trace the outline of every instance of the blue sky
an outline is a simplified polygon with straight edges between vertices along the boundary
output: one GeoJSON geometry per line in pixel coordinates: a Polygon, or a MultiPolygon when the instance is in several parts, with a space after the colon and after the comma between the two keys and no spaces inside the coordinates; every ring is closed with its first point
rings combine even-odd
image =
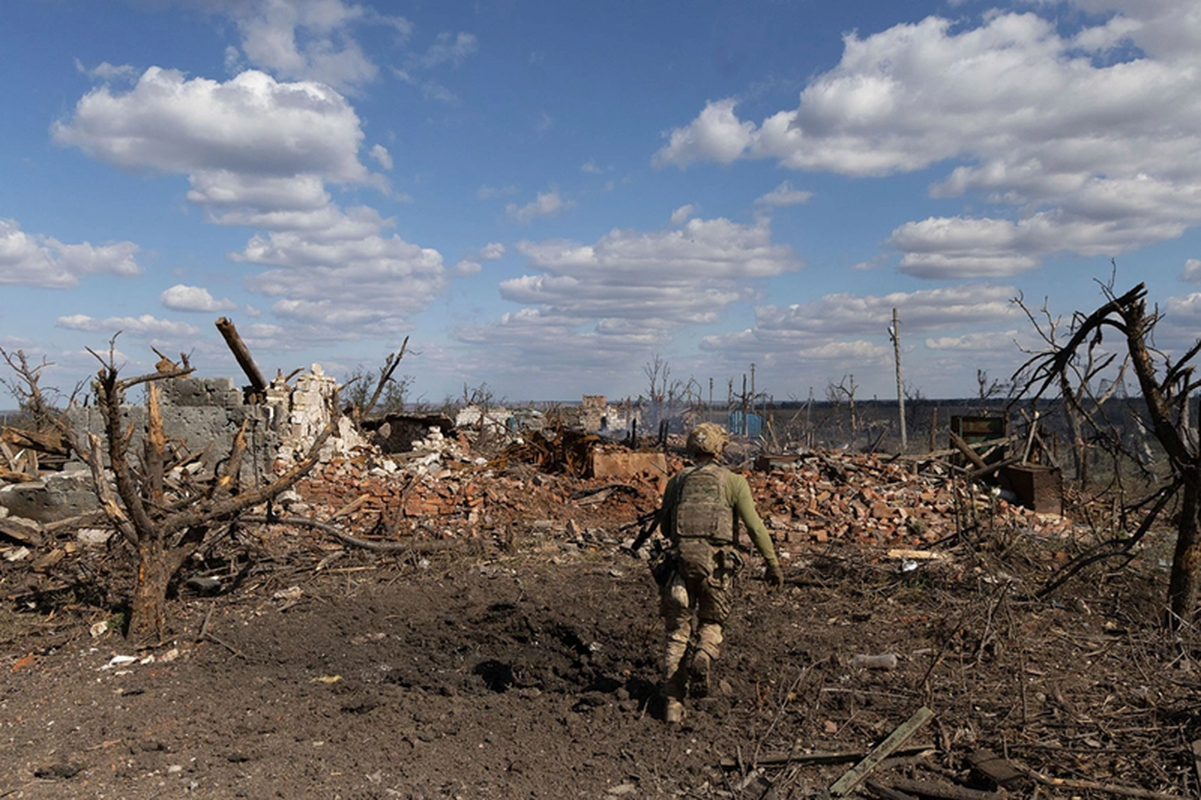
{"type": "Polygon", "coordinates": [[[0,347],[53,363],[45,381],[65,390],[92,372],[114,333],[126,375],[150,370],[160,352],[187,352],[202,375],[242,376],[212,323],[222,315],[233,320],[268,376],[317,362],[336,375],[379,364],[408,335],[414,396],[434,403],[482,384],[509,401],[645,394],[645,367],[657,357],[719,399],[756,364],[756,387],[778,399],[804,398],[852,375],[860,397],[895,397],[891,318],[898,309],[906,386],[925,397],[970,397],[980,368],[1003,380],[1039,341],[1013,297],[1064,316],[1098,307],[1115,258],[1118,292],[1142,280],[1165,317],[1155,343],[1170,354],[1190,345],[1201,326],[1201,5],[1183,0],[924,0],[688,2],[351,2],[347,0],[13,0],[0,33],[0,347]]]}

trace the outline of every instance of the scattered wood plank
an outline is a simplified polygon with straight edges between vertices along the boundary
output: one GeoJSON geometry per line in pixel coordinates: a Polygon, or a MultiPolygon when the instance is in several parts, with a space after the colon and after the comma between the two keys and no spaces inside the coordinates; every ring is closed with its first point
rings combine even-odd
{"type": "Polygon", "coordinates": [[[968,761],[972,767],[987,778],[1004,787],[1009,787],[1025,778],[1024,774],[1017,769],[1003,757],[988,749],[980,748],[969,754],[968,761]]]}
{"type": "Polygon", "coordinates": [[[934,716],[933,711],[924,705],[862,760],[831,785],[829,790],[832,796],[844,796],[848,794],[871,773],[874,768],[902,745],[934,716]]]}
{"type": "Polygon", "coordinates": [[[945,553],[928,550],[898,549],[892,549],[887,552],[887,557],[891,559],[924,560],[947,560],[951,557],[945,553]]]}

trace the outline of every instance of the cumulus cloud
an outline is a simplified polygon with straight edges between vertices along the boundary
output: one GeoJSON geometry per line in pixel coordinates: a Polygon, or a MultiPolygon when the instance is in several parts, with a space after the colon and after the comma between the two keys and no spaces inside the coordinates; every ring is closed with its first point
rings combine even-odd
{"type": "Polygon", "coordinates": [[[478,274],[482,271],[482,266],[479,262],[465,259],[456,264],[454,270],[456,274],[464,276],[478,274]]]}
{"type": "Polygon", "coordinates": [[[519,206],[515,203],[511,203],[506,206],[506,213],[511,220],[519,224],[527,224],[538,218],[556,215],[563,210],[572,206],[571,202],[562,200],[557,189],[552,189],[547,192],[537,194],[536,199],[523,206],[519,206]]]}
{"type": "Polygon", "coordinates": [[[371,148],[370,155],[384,170],[389,171],[393,169],[393,160],[387,149],[381,145],[377,144],[371,148]]]}
{"type": "Polygon", "coordinates": [[[237,308],[237,304],[228,299],[215,300],[205,288],[178,284],[164,291],[160,296],[160,303],[167,308],[178,311],[195,312],[215,312],[231,310],[237,308]]]}
{"type": "Polygon", "coordinates": [[[82,314],[57,317],[56,326],[64,329],[112,334],[118,331],[142,336],[171,338],[186,337],[194,337],[200,335],[200,330],[194,326],[184,323],[158,319],[148,314],[132,317],[113,317],[98,319],[82,314]]]}
{"type": "Polygon", "coordinates": [[[517,246],[535,272],[501,283],[501,297],[524,306],[492,323],[459,327],[454,338],[470,344],[487,343],[492,369],[503,363],[504,369],[520,376],[536,365],[540,372],[571,368],[574,379],[584,379],[594,370],[599,374],[629,366],[630,360],[664,345],[680,326],[716,321],[732,303],[753,300],[757,295],[755,282],[800,269],[803,264],[790,247],[773,243],[768,219],[749,226],[720,219],[690,219],[684,227],[650,232],[616,229],[590,244],[557,240],[520,242],[517,246]]]}
{"type": "MultiPolygon", "coordinates": [[[[808,375],[811,380],[827,380],[840,374],[890,369],[895,355],[888,333],[892,323],[892,309],[899,311],[902,344],[910,349],[920,340],[928,350],[987,353],[992,364],[1016,359],[1015,331],[1007,326],[1024,317],[1011,301],[1017,292],[1013,287],[991,284],[965,284],[942,289],[892,293],[881,295],[831,294],[811,302],[786,306],[766,305],[755,308],[755,326],[745,330],[703,337],[699,346],[728,370],[753,361],[762,367],[765,380],[795,381],[797,375],[808,375]],[[968,328],[967,332],[941,338],[927,334],[968,328]]],[[[944,365],[936,380],[944,381],[951,372],[963,372],[963,363],[944,365]]]]}
{"type": "MultiPolygon", "coordinates": [[[[226,82],[184,78],[180,73],[152,68],[125,94],[102,87],[81,98],[71,118],[54,126],[55,139],[124,169],[151,169],[188,175],[188,200],[204,210],[207,220],[220,225],[251,227],[259,231],[231,260],[267,270],[248,276],[247,287],[271,298],[273,312],[295,322],[294,347],[302,340],[320,342],[400,329],[446,287],[446,276],[439,253],[411,244],[388,232],[395,223],[367,205],[343,208],[332,201],[326,182],[384,185],[381,177],[370,174],[357,157],[363,136],[355,110],[333,87],[312,80],[282,83],[260,71],[245,72],[226,82]]],[[[226,303],[198,294],[203,290],[175,287],[163,296],[164,305],[189,310],[212,310],[206,305],[226,303]]],[[[368,154],[384,168],[391,166],[391,156],[378,144],[368,154]]],[[[302,4],[304,14],[316,13],[318,4],[302,4]]],[[[325,4],[336,19],[342,6],[325,4]]]]}
{"type": "Polygon", "coordinates": [[[196,4],[205,10],[226,14],[234,20],[241,39],[241,52],[251,65],[287,79],[318,81],[341,90],[352,90],[374,79],[379,69],[365,54],[354,36],[354,27],[364,25],[385,26],[393,30],[400,40],[408,39],[413,25],[403,17],[380,15],[361,5],[344,3],[340,0],[208,0],[202,3],[196,0],[196,4]]]}
{"type": "Polygon", "coordinates": [[[75,287],[83,275],[106,274],[130,277],[143,273],[135,258],[140,249],[135,243],[126,241],[93,245],[88,242],[68,244],[46,235],[34,235],[24,232],[16,220],[0,218],[0,284],[61,288],[75,287]]]}
{"type": "Polygon", "coordinates": [[[1070,3],[1039,3],[1028,13],[989,12],[974,24],[933,17],[870,35],[845,34],[843,55],[837,67],[814,77],[801,93],[798,107],[773,113],[758,123],[738,117],[736,98],[710,101],[691,123],[671,131],[653,163],[683,168],[700,161],[728,164],[740,159],[772,159],[786,168],[870,178],[910,172],[949,162],[951,171],[930,189],[936,197],[974,196],[997,207],[997,212],[980,218],[957,216],[909,223],[895,230],[890,243],[902,252],[902,270],[921,278],[971,278],[1011,276],[1036,266],[1048,253],[1115,254],[1177,237],[1201,221],[1201,19],[1186,3],[1128,0],[1073,0],[1070,4],[1102,16],[1068,34],[1050,17],[1070,3]]]}
{"type": "Polygon", "coordinates": [[[1201,259],[1188,259],[1185,263],[1180,278],[1185,281],[1201,283],[1201,259]]]}
{"type": "Polygon", "coordinates": [[[95,158],[123,169],[194,173],[214,171],[282,178],[310,173],[337,182],[366,182],[371,177],[356,155],[363,138],[357,114],[341,95],[327,86],[313,82],[281,83],[263,72],[247,71],[224,83],[201,78],[188,79],[179,71],[150,67],[129,92],[115,93],[108,85],[93,90],[78,101],[71,119],[54,124],[52,134],[56,142],[76,146],[95,158]]]}
{"type": "Polygon", "coordinates": [[[757,198],[753,203],[758,207],[775,207],[788,206],[808,203],[812,196],[812,192],[795,189],[789,181],[785,181],[770,192],[757,198]]]}
{"type": "Polygon", "coordinates": [[[692,217],[695,211],[695,206],[692,204],[686,204],[673,211],[670,217],[670,224],[675,225],[680,225],[692,217]]]}
{"type": "Polygon", "coordinates": [[[235,261],[279,267],[247,278],[247,288],[276,299],[271,309],[276,315],[309,325],[331,337],[350,338],[365,334],[385,334],[410,325],[409,318],[423,309],[446,287],[447,277],[438,251],[413,245],[394,235],[384,235],[381,231],[359,236],[352,221],[343,236],[325,230],[319,238],[302,232],[279,231],[253,237],[244,250],[231,256],[235,261]]]}
{"type": "Polygon", "coordinates": [[[503,243],[487,243],[480,251],[478,257],[482,260],[498,260],[505,254],[506,249],[503,243]]]}

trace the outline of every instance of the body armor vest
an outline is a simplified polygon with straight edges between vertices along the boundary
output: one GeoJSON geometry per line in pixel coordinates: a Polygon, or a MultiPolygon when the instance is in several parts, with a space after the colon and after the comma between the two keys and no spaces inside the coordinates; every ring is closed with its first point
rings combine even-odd
{"type": "Polygon", "coordinates": [[[733,541],[733,510],[727,497],[727,470],[715,464],[705,464],[680,476],[674,519],[673,539],[705,539],[714,543],[725,544],[733,541]]]}

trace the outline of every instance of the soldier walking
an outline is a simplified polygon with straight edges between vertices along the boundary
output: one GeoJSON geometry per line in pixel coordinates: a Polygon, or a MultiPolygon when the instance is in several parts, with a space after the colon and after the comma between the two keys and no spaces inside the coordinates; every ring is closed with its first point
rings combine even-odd
{"type": "Polygon", "coordinates": [[[688,435],[686,448],[694,463],[671,478],[666,487],[659,516],[660,528],[671,544],[654,569],[660,588],[660,613],[665,622],[666,640],[664,652],[662,693],[665,700],[665,721],[673,725],[682,721],[685,696],[702,697],[708,694],[710,667],[720,654],[722,627],[731,612],[734,577],[744,561],[734,545],[737,520],[742,521],[767,565],[766,580],[773,588],[783,584],[783,576],[771,539],[757,512],[746,479],[716,463],[729,439],[723,427],[707,422],[695,426],[688,435]]]}

